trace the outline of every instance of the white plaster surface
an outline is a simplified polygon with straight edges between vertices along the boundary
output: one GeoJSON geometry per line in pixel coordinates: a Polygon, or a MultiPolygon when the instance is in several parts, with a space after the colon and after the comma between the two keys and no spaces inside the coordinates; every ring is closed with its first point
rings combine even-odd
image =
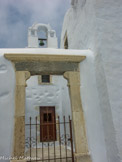
{"type": "Polygon", "coordinates": [[[42,85],[38,83],[38,76],[33,76],[27,81],[26,96],[26,116],[29,120],[30,115],[31,116],[35,118],[36,115],[39,115],[39,109],[37,109],[35,110],[35,107],[40,106],[55,106],[56,110],[56,114],[60,116],[62,116],[62,110],[64,115],[65,114],[66,116],[70,115],[70,113],[69,108],[70,110],[70,104],[69,95],[68,91],[67,82],[63,77],[64,76],[59,76],[55,75],[57,76],[52,76],[52,83],[48,85],[42,85]],[[69,112],[69,114],[67,114],[68,112],[69,112]],[[65,100],[66,98],[66,102],[65,100]],[[64,106],[65,104],[65,108],[64,106]],[[35,115],[34,113],[35,112],[35,115]]]}
{"type": "Polygon", "coordinates": [[[90,49],[94,52],[93,59],[95,61],[89,60],[89,63],[85,63],[87,59],[81,64],[81,84],[82,89],[81,93],[82,95],[83,107],[85,112],[87,132],[89,142],[89,146],[93,161],[96,162],[103,162],[101,161],[110,162],[118,162],[122,161],[122,102],[122,53],[121,55],[122,47],[121,43],[122,39],[122,23],[121,19],[122,15],[122,0],[79,0],[75,1],[72,1],[74,4],[68,11],[65,16],[64,21],[62,32],[61,41],[61,49],[64,45],[64,36],[67,31],[69,49],[90,49]]]}
{"type": "MultiPolygon", "coordinates": [[[[60,76],[56,75],[57,76],[52,76],[52,83],[49,85],[42,85],[38,84],[38,76],[33,76],[27,81],[26,96],[26,116],[25,114],[26,123],[29,123],[29,117],[32,117],[32,123],[35,123],[35,117],[40,115],[39,108],[39,106],[55,106],[56,116],[60,116],[60,120],[63,121],[63,116],[67,117],[66,118],[67,121],[70,114],[71,117],[71,111],[69,95],[68,90],[67,83],[66,79],[63,78],[63,76],[59,75],[60,76]]],[[[29,127],[26,127],[26,138],[29,137],[29,127]]],[[[35,128],[34,125],[32,129],[34,130],[32,133],[34,138],[35,136],[35,128]]],[[[61,133],[62,135],[64,130],[62,126],[61,125],[61,133]]],[[[42,146],[41,145],[39,141],[38,143],[38,147],[42,146]]],[[[68,134],[68,129],[67,132],[68,134]]]]}
{"type": "MultiPolygon", "coordinates": [[[[14,94],[15,76],[14,71],[12,66],[10,62],[6,60],[3,56],[3,52],[0,52],[0,155],[1,159],[0,160],[1,162],[4,161],[4,158],[7,158],[11,155],[12,147],[13,130],[14,112],[14,94]]],[[[7,159],[5,160],[8,161],[7,159]]]]}

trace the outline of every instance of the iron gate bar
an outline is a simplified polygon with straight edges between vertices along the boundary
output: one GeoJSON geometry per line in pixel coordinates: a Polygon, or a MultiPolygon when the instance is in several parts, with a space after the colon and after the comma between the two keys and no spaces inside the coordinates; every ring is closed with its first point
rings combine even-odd
{"type": "MultiPolygon", "coordinates": [[[[54,142],[54,161],[56,162],[55,157],[56,159],[55,148],[55,139],[54,142]]],[[[53,137],[55,132],[54,131],[54,129],[55,123],[53,123],[53,137]]]]}
{"type": "MultiPolygon", "coordinates": [[[[40,140],[42,141],[42,162],[44,158],[43,145],[43,140],[40,140]]],[[[43,128],[42,130],[42,139],[43,139],[43,128]]],[[[40,123],[41,125],[43,124],[41,123],[40,123]]]]}
{"type": "Polygon", "coordinates": [[[69,122],[70,132],[70,136],[71,146],[71,150],[72,162],[74,162],[74,156],[73,146],[73,142],[72,138],[73,140],[72,135],[72,122],[70,118],[70,115],[69,118],[69,122]]]}
{"type": "MultiPolygon", "coordinates": [[[[64,115],[63,120],[63,122],[60,122],[60,118],[58,115],[58,123],[54,122],[56,123],[48,123],[48,122],[45,124],[39,123],[38,125],[37,121],[37,117],[35,117],[35,122],[36,120],[35,124],[32,124],[32,119],[31,117],[29,118],[30,120],[29,124],[25,124],[25,126],[29,126],[30,131],[28,132],[30,132],[29,139],[30,143],[26,143],[29,144],[30,149],[29,153],[30,151],[30,158],[29,162],[36,161],[36,162],[40,161],[44,162],[43,161],[47,160],[49,162],[52,160],[54,160],[56,162],[56,160],[60,160],[60,162],[62,162],[62,159],[66,159],[66,162],[67,162],[68,159],[72,159],[72,162],[74,162],[73,144],[72,131],[72,122],[70,118],[70,117],[69,115],[69,120],[67,123],[64,115]],[[58,124],[59,143],[59,156],[61,157],[56,157],[56,153],[55,140],[51,141],[53,142],[54,150],[54,154],[53,158],[51,157],[50,156],[50,146],[51,146],[49,142],[49,141],[45,141],[45,143],[44,143],[42,139],[42,156],[41,155],[40,159],[36,159],[38,158],[38,154],[37,141],[38,140],[37,137],[37,126],[44,126],[46,125],[48,130],[47,134],[48,133],[47,137],[49,137],[49,125],[53,125],[53,136],[54,134],[54,129],[56,124],[58,124]],[[32,147],[35,146],[36,146],[36,156],[34,161],[32,158],[32,147]],[[67,156],[67,147],[69,143],[68,141],[70,141],[71,151],[71,157],[67,156]],[[35,143],[34,141],[34,138],[32,136],[32,126],[35,126],[36,133],[35,134],[36,138],[36,142],[35,143]],[[47,146],[46,146],[48,149],[47,154],[48,152],[47,158],[45,158],[44,153],[44,146],[46,142],[47,142],[47,146]],[[65,148],[65,157],[62,157],[62,144],[64,144],[65,148]],[[69,126],[70,139],[67,135],[68,135],[66,129],[66,124],[70,125],[69,126]],[[63,123],[64,133],[62,137],[61,135],[61,131],[60,127],[63,123]],[[63,141],[64,138],[64,143],[62,143],[63,141]],[[34,143],[34,145],[33,146],[33,141],[34,143]]],[[[42,132],[42,138],[43,140],[43,129],[41,130],[42,132]]]]}
{"type": "MultiPolygon", "coordinates": [[[[49,133],[48,128],[49,128],[48,125],[46,126],[47,130],[47,139],[49,136],[49,134],[48,131],[49,133]]],[[[48,108],[47,111],[47,123],[46,124],[48,123],[49,125],[48,120],[48,108]]]]}
{"type": "Polygon", "coordinates": [[[50,162],[50,151],[49,148],[50,150],[49,145],[49,141],[48,143],[48,161],[50,162]]]}
{"type": "MultiPolygon", "coordinates": [[[[58,123],[59,129],[59,139],[60,151],[60,158],[62,158],[61,147],[61,143],[60,130],[60,117],[58,115],[58,121],[59,125],[58,123]]],[[[62,159],[60,159],[60,162],[62,162],[62,159]]]]}
{"type": "Polygon", "coordinates": [[[65,145],[66,157],[66,162],[67,162],[67,147],[66,134],[66,129],[65,120],[65,116],[63,117],[64,121],[64,129],[65,141],[65,145]]]}
{"type": "Polygon", "coordinates": [[[36,118],[36,162],[37,162],[37,116],[36,118]]]}
{"type": "Polygon", "coordinates": [[[30,162],[31,160],[31,116],[30,118],[30,162]]]}
{"type": "Polygon", "coordinates": [[[42,143],[42,162],[44,157],[43,148],[43,141],[42,143]]]}

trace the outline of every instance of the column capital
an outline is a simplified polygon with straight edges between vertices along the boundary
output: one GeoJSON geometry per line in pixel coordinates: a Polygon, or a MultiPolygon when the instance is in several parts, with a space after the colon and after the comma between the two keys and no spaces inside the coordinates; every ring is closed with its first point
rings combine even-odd
{"type": "Polygon", "coordinates": [[[19,85],[27,87],[26,86],[26,79],[27,81],[30,77],[31,76],[29,71],[16,71],[16,85],[19,86],[19,85]]]}
{"type": "Polygon", "coordinates": [[[72,71],[69,71],[65,72],[63,76],[64,76],[65,80],[66,78],[68,82],[68,86],[72,86],[70,85],[75,86],[80,86],[80,72],[72,71]]]}
{"type": "Polygon", "coordinates": [[[25,75],[25,80],[28,80],[29,79],[31,75],[29,71],[24,71],[25,75]]]}

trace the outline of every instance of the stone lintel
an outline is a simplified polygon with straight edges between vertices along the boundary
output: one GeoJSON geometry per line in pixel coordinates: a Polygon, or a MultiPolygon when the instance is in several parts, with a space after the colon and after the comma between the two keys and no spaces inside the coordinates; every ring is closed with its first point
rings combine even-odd
{"type": "Polygon", "coordinates": [[[21,62],[15,62],[15,69],[18,71],[22,71],[26,70],[30,72],[32,76],[33,75],[40,75],[44,74],[61,75],[66,71],[78,71],[79,69],[79,64],[74,62],[38,62],[40,61],[28,62],[25,61],[21,62]]]}

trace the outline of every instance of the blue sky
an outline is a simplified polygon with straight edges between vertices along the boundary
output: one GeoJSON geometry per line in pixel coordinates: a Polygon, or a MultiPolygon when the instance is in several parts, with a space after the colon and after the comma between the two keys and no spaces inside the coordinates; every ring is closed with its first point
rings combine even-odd
{"type": "Polygon", "coordinates": [[[56,31],[58,38],[59,42],[60,41],[60,37],[63,20],[65,14],[67,10],[70,6],[70,0],[0,0],[0,48],[19,48],[26,47],[27,45],[27,37],[28,27],[33,25],[31,24],[36,23],[44,23],[48,24],[49,23],[52,27],[52,29],[56,30],[56,31]]]}

